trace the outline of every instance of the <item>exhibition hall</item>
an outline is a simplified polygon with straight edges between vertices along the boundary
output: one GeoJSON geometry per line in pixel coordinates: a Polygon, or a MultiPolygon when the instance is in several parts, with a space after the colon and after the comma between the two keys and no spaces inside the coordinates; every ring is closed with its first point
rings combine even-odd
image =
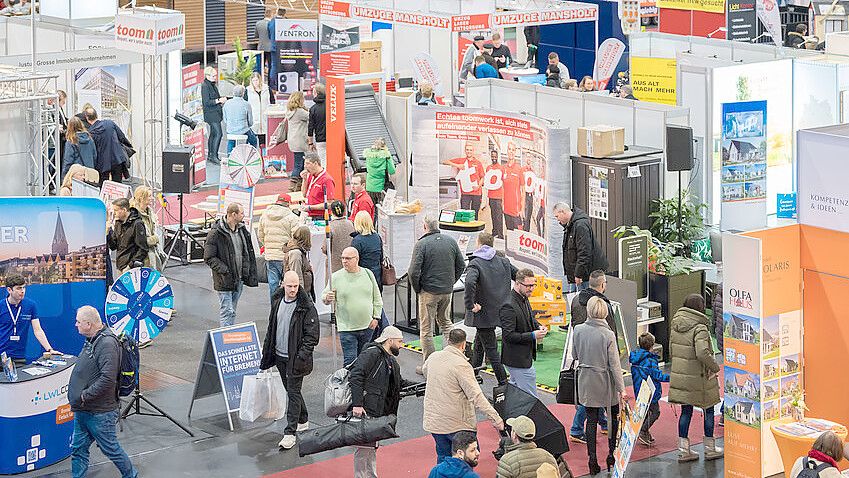
{"type": "Polygon", "coordinates": [[[844,1],[626,0],[0,0],[0,200],[0,475],[25,477],[490,478],[837,478],[849,476],[849,323],[842,318],[849,299],[849,231],[849,117],[849,6],[844,1]]]}

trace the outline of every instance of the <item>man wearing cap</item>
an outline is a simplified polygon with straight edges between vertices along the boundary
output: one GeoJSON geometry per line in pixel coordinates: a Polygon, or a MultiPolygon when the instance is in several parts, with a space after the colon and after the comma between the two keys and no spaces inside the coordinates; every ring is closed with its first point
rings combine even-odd
{"type": "MultiPolygon", "coordinates": [[[[397,415],[401,389],[416,384],[402,378],[397,358],[404,343],[401,331],[393,326],[388,326],[374,342],[368,344],[353,364],[349,377],[352,399],[352,411],[354,416],[359,417],[367,416],[373,418],[389,415],[397,415]]],[[[376,453],[377,443],[354,447],[354,478],[377,478],[376,453]]]]}
{"type": "Polygon", "coordinates": [[[435,441],[438,464],[451,455],[452,451],[451,443],[456,433],[463,431],[477,431],[475,408],[486,414],[498,431],[503,430],[504,426],[503,421],[484,395],[475,377],[473,369],[464,353],[466,346],[466,332],[456,327],[447,333],[448,346],[430,355],[423,365],[423,372],[427,384],[424,398],[423,417],[423,429],[431,433],[435,441]]]}
{"type": "Polygon", "coordinates": [[[283,272],[283,261],[286,256],[284,249],[292,238],[292,232],[304,221],[289,208],[291,200],[289,194],[281,194],[276,203],[268,206],[263,212],[257,230],[260,248],[266,263],[270,299],[273,298],[274,292],[278,289],[283,272]]]}
{"type": "Polygon", "coordinates": [[[464,55],[460,72],[460,80],[464,82],[474,67],[474,62],[475,58],[481,55],[481,50],[486,37],[478,35],[473,38],[473,44],[469,46],[464,55]]]}
{"type": "Polygon", "coordinates": [[[529,417],[523,415],[505,420],[507,424],[511,429],[510,434],[513,444],[506,447],[506,452],[498,462],[497,478],[535,478],[537,469],[542,465],[547,463],[557,468],[557,463],[554,457],[547,451],[536,446],[534,439],[536,432],[535,424],[529,417]]]}

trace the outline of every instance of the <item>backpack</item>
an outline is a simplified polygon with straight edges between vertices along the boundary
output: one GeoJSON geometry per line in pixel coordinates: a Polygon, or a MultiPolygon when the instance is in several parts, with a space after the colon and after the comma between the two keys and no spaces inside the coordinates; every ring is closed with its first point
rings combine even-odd
{"type": "Polygon", "coordinates": [[[803,467],[799,474],[794,478],[815,478],[819,477],[821,472],[832,466],[827,463],[822,463],[818,465],[807,457],[805,457],[803,461],[803,467]]]}
{"type": "Polygon", "coordinates": [[[332,418],[346,414],[352,405],[352,393],[349,382],[350,372],[356,359],[351,364],[338,370],[327,377],[324,400],[325,410],[327,416],[332,418]]]}
{"type": "Polygon", "coordinates": [[[133,338],[125,333],[121,333],[121,336],[114,336],[118,343],[120,355],[120,361],[119,374],[117,384],[118,397],[125,397],[129,396],[137,389],[138,383],[138,374],[140,361],[138,344],[133,338]]]}

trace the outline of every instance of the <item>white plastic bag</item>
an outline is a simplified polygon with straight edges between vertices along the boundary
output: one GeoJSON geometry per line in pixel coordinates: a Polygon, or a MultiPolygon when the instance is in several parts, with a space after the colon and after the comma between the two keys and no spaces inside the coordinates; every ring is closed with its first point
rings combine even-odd
{"type": "Polygon", "coordinates": [[[268,379],[263,378],[263,385],[267,388],[269,397],[268,404],[268,410],[263,414],[263,418],[268,418],[276,420],[282,419],[286,416],[288,397],[280,375],[278,371],[270,371],[266,373],[268,379]]]}
{"type": "Polygon", "coordinates": [[[239,415],[240,420],[253,422],[267,412],[270,403],[269,396],[269,389],[265,375],[268,375],[262,372],[255,375],[247,375],[243,377],[242,390],[240,402],[239,415]]]}

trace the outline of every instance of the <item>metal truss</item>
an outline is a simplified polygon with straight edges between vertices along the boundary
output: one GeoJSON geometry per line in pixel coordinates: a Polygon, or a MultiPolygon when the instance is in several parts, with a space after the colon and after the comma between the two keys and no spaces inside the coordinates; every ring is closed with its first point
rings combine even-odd
{"type": "Polygon", "coordinates": [[[26,109],[27,126],[29,130],[29,160],[27,166],[27,188],[31,195],[48,195],[52,189],[58,191],[60,170],[59,146],[57,78],[57,74],[34,73],[22,68],[3,66],[0,70],[0,104],[19,103],[26,109]],[[53,100],[53,105],[48,104],[48,100],[53,100]]]}
{"type": "Polygon", "coordinates": [[[167,125],[165,121],[165,114],[166,62],[167,56],[163,55],[153,56],[145,55],[143,62],[143,68],[145,99],[144,104],[144,138],[142,151],[137,158],[133,158],[133,174],[141,177],[145,184],[156,190],[161,182],[161,157],[165,142],[167,125]]]}

